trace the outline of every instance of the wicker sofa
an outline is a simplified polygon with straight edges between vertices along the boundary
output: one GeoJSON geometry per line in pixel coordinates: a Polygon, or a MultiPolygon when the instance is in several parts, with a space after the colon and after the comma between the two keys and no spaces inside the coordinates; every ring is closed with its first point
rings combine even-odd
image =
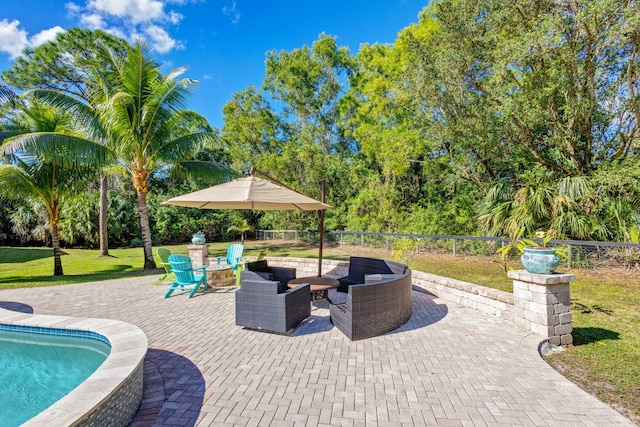
{"type": "Polygon", "coordinates": [[[394,262],[377,259],[357,257],[351,257],[348,276],[338,279],[347,291],[348,295],[345,302],[330,304],[330,314],[332,323],[352,341],[373,337],[394,330],[406,323],[412,317],[412,296],[411,271],[406,265],[394,262]],[[355,261],[352,269],[351,263],[355,261]]]}
{"type": "Polygon", "coordinates": [[[346,293],[350,285],[365,283],[365,276],[375,274],[397,274],[402,275],[409,269],[406,265],[396,262],[387,260],[372,258],[351,256],[349,262],[348,276],[338,278],[340,284],[336,290],[346,293]]]}
{"type": "Polygon", "coordinates": [[[269,267],[265,260],[246,264],[244,269],[240,274],[240,289],[235,292],[236,304],[236,325],[259,330],[282,333],[289,332],[310,315],[310,307],[309,298],[310,292],[309,285],[301,286],[289,290],[286,283],[297,276],[295,269],[282,267],[269,267]]]}

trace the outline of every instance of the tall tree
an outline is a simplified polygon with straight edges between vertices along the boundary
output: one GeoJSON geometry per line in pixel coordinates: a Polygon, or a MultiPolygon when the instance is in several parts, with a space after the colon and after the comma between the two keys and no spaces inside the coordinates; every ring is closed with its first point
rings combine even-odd
{"type": "Polygon", "coordinates": [[[192,161],[194,153],[204,144],[216,144],[221,143],[215,133],[203,126],[193,129],[193,123],[207,123],[204,119],[194,112],[183,109],[196,81],[187,78],[177,79],[186,71],[185,67],[176,69],[163,76],[145,44],[138,42],[128,50],[126,57],[122,59],[111,50],[104,51],[112,73],[103,77],[101,89],[105,99],[97,106],[99,119],[108,134],[114,150],[129,174],[137,195],[144,254],[144,269],[155,269],[156,265],[153,258],[151,234],[146,200],[150,175],[168,166],[178,166],[219,179],[228,179],[234,176],[233,170],[215,162],[192,161]]]}
{"type": "Polygon", "coordinates": [[[11,67],[2,72],[2,78],[5,82],[18,89],[25,90],[38,88],[56,90],[86,101],[90,99],[87,84],[87,78],[90,67],[96,66],[104,68],[108,66],[99,53],[105,46],[122,56],[126,52],[128,45],[126,41],[100,30],[91,30],[76,28],[72,28],[56,35],[55,39],[32,49],[28,47],[11,67]]]}
{"type": "MultiPolygon", "coordinates": [[[[343,98],[348,85],[348,77],[354,72],[355,60],[346,47],[338,47],[335,38],[321,34],[311,47],[306,46],[288,51],[272,51],[267,53],[266,70],[261,92],[252,86],[234,96],[233,100],[225,105],[223,136],[243,148],[234,153],[235,164],[242,168],[253,165],[295,188],[313,197],[320,198],[321,180],[328,181],[327,196],[329,201],[335,196],[337,200],[345,200],[353,191],[355,181],[350,176],[354,171],[346,159],[353,155],[355,148],[352,138],[344,133],[344,105],[343,98]]],[[[262,217],[262,221],[271,225],[280,224],[305,228],[318,224],[318,219],[313,217],[308,212],[266,212],[262,217]]],[[[327,223],[331,224],[335,211],[328,212],[327,223]]]]}
{"type": "MultiPolygon", "coordinates": [[[[128,45],[126,41],[99,30],[92,31],[87,29],[73,28],[57,34],[55,39],[32,49],[26,49],[12,67],[2,73],[3,79],[17,88],[23,90],[36,88],[56,90],[88,102],[92,99],[88,70],[94,67],[105,69],[108,65],[98,53],[105,45],[121,55],[125,53],[128,45]]],[[[100,176],[99,228],[100,256],[108,256],[107,203],[107,190],[108,182],[106,174],[100,176]]]]}
{"type": "Polygon", "coordinates": [[[98,168],[107,161],[109,150],[104,146],[85,139],[73,133],[70,117],[53,109],[32,101],[19,104],[19,110],[9,117],[3,126],[5,131],[9,136],[0,146],[0,154],[2,158],[0,165],[0,195],[10,199],[29,199],[39,201],[46,210],[50,228],[51,241],[54,255],[54,275],[63,275],[59,235],[60,215],[65,196],[90,179],[95,178],[98,168]]]}
{"type": "Polygon", "coordinates": [[[289,51],[272,51],[267,54],[266,65],[266,74],[263,87],[275,99],[282,102],[284,106],[284,117],[290,120],[289,124],[300,142],[307,144],[315,144],[326,154],[344,150],[340,126],[339,102],[346,89],[348,77],[353,73],[355,62],[347,47],[339,47],[334,37],[327,36],[323,32],[310,48],[306,46],[289,51]]]}
{"type": "Polygon", "coordinates": [[[234,160],[240,169],[248,169],[257,162],[264,153],[271,151],[281,151],[283,140],[286,134],[286,129],[281,119],[266,98],[255,86],[251,85],[246,89],[233,95],[232,100],[228,101],[223,108],[224,120],[222,131],[223,138],[233,142],[235,148],[231,154],[234,160]]]}
{"type": "Polygon", "coordinates": [[[532,198],[504,218],[503,227],[495,227],[496,221],[487,221],[487,213],[499,211],[499,205],[484,206],[482,225],[494,224],[484,231],[509,230],[507,223],[527,223],[528,232],[560,223],[551,216],[553,201],[575,197],[564,204],[565,218],[574,220],[560,221],[564,228],[558,231],[568,236],[591,236],[603,227],[587,218],[596,211],[579,207],[599,203],[598,193],[578,191],[560,183],[577,185],[582,177],[588,181],[586,188],[595,188],[595,176],[638,153],[638,128],[640,65],[638,54],[640,40],[637,25],[640,13],[635,2],[611,0],[584,1],[514,0],[506,3],[498,0],[478,2],[445,0],[432,4],[422,12],[419,24],[406,30],[403,35],[415,59],[413,92],[423,99],[435,139],[444,143],[459,171],[463,171],[480,185],[493,183],[504,189],[505,181],[512,190],[489,192],[487,202],[504,203],[504,196],[515,202],[520,197],[532,198]],[[542,216],[525,214],[522,207],[535,205],[542,191],[555,193],[545,198],[548,212],[542,216]],[[432,28],[428,44],[415,35],[422,28],[432,28]]]}

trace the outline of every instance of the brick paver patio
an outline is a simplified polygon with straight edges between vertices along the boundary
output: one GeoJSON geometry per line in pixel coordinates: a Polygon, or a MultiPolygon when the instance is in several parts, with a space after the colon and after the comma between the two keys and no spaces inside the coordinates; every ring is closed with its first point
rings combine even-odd
{"type": "Polygon", "coordinates": [[[313,306],[311,317],[289,337],[244,329],[234,325],[234,288],[219,288],[189,299],[179,292],[167,300],[162,297],[168,287],[151,285],[158,275],[139,278],[41,288],[0,290],[0,307],[43,314],[112,318],[138,325],[149,338],[149,349],[145,364],[145,396],[132,426],[415,426],[593,426],[636,425],[613,409],[581,390],[546,364],[536,352],[540,337],[519,329],[510,323],[474,310],[444,303],[419,287],[414,290],[414,313],[410,322],[393,333],[353,343],[330,324],[326,307],[313,306]]]}

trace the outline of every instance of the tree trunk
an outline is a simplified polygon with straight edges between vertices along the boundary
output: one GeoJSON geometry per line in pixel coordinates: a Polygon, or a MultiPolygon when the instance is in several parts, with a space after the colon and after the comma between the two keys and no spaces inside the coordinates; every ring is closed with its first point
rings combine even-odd
{"type": "Polygon", "coordinates": [[[140,223],[145,262],[144,260],[144,270],[152,270],[157,268],[153,257],[151,235],[146,200],[146,193],[142,191],[137,191],[139,215],[140,215],[140,223]]]}
{"type": "Polygon", "coordinates": [[[109,256],[108,247],[108,241],[107,218],[108,213],[107,200],[108,181],[106,176],[102,175],[100,178],[100,193],[99,216],[99,239],[100,251],[99,256],[104,257],[109,256]]]}
{"type": "Polygon", "coordinates": [[[54,257],[54,276],[63,276],[63,269],[61,261],[61,255],[59,235],[57,220],[50,220],[51,228],[50,232],[51,232],[52,245],[54,257]]]}

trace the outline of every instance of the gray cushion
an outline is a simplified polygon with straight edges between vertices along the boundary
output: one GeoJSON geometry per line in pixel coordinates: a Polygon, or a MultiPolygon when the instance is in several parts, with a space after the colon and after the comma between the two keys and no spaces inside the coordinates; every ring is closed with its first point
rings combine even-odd
{"type": "Polygon", "coordinates": [[[403,275],[397,274],[367,274],[364,278],[366,284],[379,282],[397,279],[398,278],[402,276],[403,275]]]}
{"type": "Polygon", "coordinates": [[[259,271],[255,271],[253,272],[266,280],[273,280],[273,273],[259,271]]]}

